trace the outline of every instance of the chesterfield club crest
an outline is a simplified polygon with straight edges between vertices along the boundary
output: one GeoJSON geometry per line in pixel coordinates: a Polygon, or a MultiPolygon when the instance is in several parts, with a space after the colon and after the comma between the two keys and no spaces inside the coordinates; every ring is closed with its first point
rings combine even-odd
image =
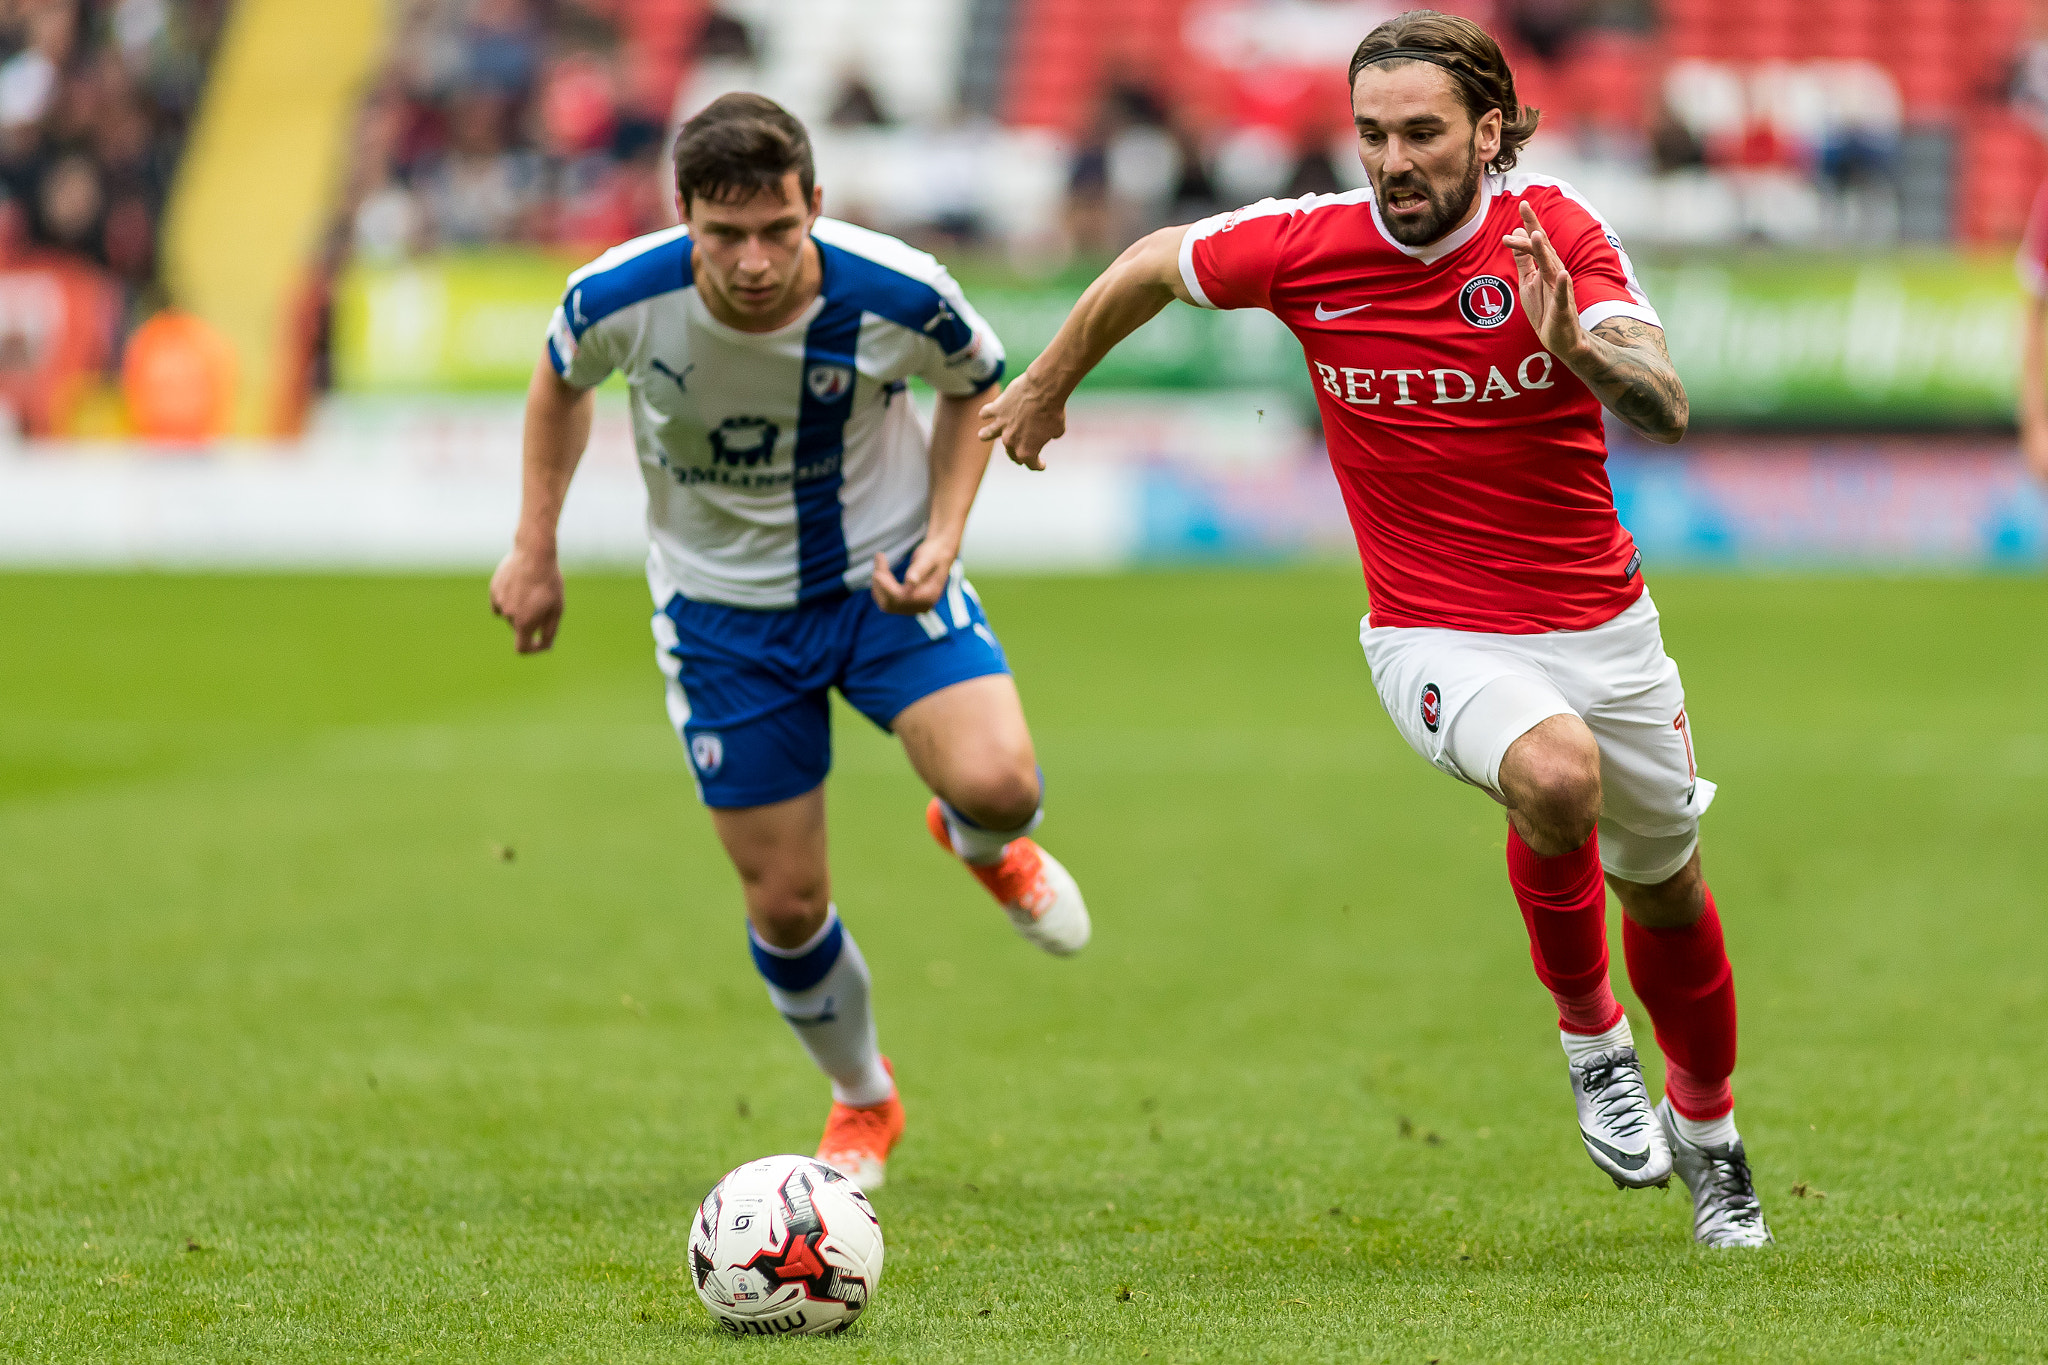
{"type": "Polygon", "coordinates": [[[820,402],[831,403],[843,397],[853,386],[854,374],[850,367],[841,365],[819,364],[810,366],[806,374],[806,384],[810,394],[820,402]]]}

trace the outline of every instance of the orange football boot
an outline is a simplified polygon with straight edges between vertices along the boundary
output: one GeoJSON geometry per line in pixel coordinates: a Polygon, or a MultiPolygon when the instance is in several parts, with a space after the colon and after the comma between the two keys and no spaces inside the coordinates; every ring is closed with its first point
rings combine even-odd
{"type": "MultiPolygon", "coordinates": [[[[1027,835],[1009,841],[1000,862],[985,866],[962,862],[1001,906],[1019,933],[1051,954],[1065,956],[1079,951],[1090,940],[1091,922],[1077,883],[1062,864],[1027,835]]],[[[941,847],[956,855],[940,798],[933,797],[926,809],[927,828],[941,847]]]]}
{"type": "MultiPolygon", "coordinates": [[[[893,1093],[877,1105],[857,1107],[834,1101],[816,1155],[818,1160],[837,1170],[865,1192],[885,1184],[887,1159],[901,1137],[906,1120],[899,1095],[893,1093]]],[[[886,1057],[881,1061],[893,1080],[893,1066],[886,1057]]]]}

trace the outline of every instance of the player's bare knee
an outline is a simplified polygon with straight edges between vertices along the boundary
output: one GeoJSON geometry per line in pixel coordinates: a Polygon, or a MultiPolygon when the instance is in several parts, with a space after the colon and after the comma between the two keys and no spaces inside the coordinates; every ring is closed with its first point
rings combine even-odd
{"type": "Polygon", "coordinates": [[[1039,807],[1041,797],[1040,784],[1035,764],[1027,763],[992,763],[964,775],[954,785],[955,791],[942,794],[949,804],[980,827],[993,830],[1013,830],[1028,823],[1039,807]]]}
{"type": "Polygon", "coordinates": [[[1651,929],[1683,928],[1697,921],[1705,911],[1704,880],[1696,853],[1679,871],[1663,881],[1655,884],[1632,882],[1609,875],[1608,882],[1629,918],[1651,929]]]}
{"type": "Polygon", "coordinates": [[[804,946],[825,923],[829,903],[821,896],[817,898],[791,897],[749,903],[749,921],[762,940],[774,947],[790,949],[804,946]]]}
{"type": "Polygon", "coordinates": [[[1593,833],[1600,811],[1602,796],[1598,747],[1589,730],[1574,717],[1553,717],[1515,741],[1501,767],[1501,785],[1511,810],[1571,848],[1579,846],[1593,833]]]}
{"type": "Polygon", "coordinates": [[[1600,779],[1596,764],[1590,771],[1576,770],[1561,771],[1551,776],[1542,789],[1539,804],[1552,828],[1569,835],[1575,847],[1583,843],[1595,831],[1602,800],[1600,779]]]}
{"type": "Polygon", "coordinates": [[[775,947],[788,948],[803,946],[824,923],[829,909],[829,887],[823,877],[792,876],[778,870],[743,882],[749,921],[763,940],[775,947]]]}
{"type": "Polygon", "coordinates": [[[1038,795],[1035,782],[1026,784],[1009,780],[971,788],[962,800],[948,799],[953,808],[982,828],[993,830],[1012,830],[1029,823],[1038,806],[1038,795]]]}

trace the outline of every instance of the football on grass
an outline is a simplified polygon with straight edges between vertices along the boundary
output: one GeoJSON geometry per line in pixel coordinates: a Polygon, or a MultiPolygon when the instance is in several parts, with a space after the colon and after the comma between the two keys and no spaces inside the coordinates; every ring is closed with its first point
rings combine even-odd
{"type": "Polygon", "coordinates": [[[806,1156],[774,1156],[751,1161],[732,1170],[705,1197],[692,1226],[689,1250],[692,1274],[700,1297],[721,1326],[736,1333],[754,1335],[833,1333],[853,1323],[865,1309],[880,1281],[884,1252],[878,1217],[864,1194],[836,1170],[806,1156]]]}

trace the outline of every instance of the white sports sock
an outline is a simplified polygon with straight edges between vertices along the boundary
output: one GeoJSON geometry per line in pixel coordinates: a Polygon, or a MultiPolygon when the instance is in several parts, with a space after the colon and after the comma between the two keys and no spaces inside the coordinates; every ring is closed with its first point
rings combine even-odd
{"type": "Polygon", "coordinates": [[[1586,1035],[1560,1031],[1561,1043],[1570,1063],[1575,1066],[1598,1054],[1634,1046],[1629,1022],[1625,1013],[1614,1026],[1600,1034],[1586,1035]]]}
{"type": "Polygon", "coordinates": [[[954,850],[964,861],[977,866],[991,866],[1001,861],[1009,842],[1032,833],[1043,821],[1043,803],[1023,825],[1007,831],[994,831],[974,824],[942,799],[940,805],[954,850]]]}
{"type": "Polygon", "coordinates": [[[871,978],[861,952],[840,919],[835,905],[829,907],[825,924],[806,944],[792,950],[769,946],[748,927],[752,957],[766,984],[772,1004],[788,1021],[813,1060],[831,1080],[835,1101],[858,1107],[880,1104],[894,1092],[894,1084],[881,1062],[869,999],[871,978]]]}
{"type": "Polygon", "coordinates": [[[1739,1141],[1739,1136],[1733,1118],[1732,1110],[1718,1118],[1707,1120],[1692,1120],[1677,1112],[1674,1107],[1672,1114],[1678,1134],[1688,1142],[1698,1146],[1724,1146],[1739,1141]]]}

